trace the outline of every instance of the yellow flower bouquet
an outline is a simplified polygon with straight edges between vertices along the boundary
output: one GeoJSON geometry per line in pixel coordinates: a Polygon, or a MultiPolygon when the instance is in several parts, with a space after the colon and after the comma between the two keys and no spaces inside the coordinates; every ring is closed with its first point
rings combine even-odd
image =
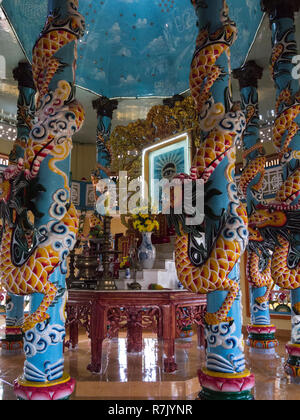
{"type": "Polygon", "coordinates": [[[141,208],[139,212],[139,213],[133,215],[133,225],[134,229],[135,229],[142,233],[145,232],[152,232],[156,230],[159,230],[159,224],[157,220],[156,221],[156,216],[151,214],[147,213],[144,212],[145,208],[141,208]]]}
{"type": "Polygon", "coordinates": [[[133,221],[133,227],[141,233],[142,237],[142,242],[137,252],[139,263],[142,269],[153,269],[155,262],[156,254],[156,250],[152,243],[151,238],[153,232],[159,229],[159,224],[156,218],[156,214],[151,213],[150,209],[147,205],[147,207],[139,207],[134,213],[132,217],[133,221]]]}
{"type": "Polygon", "coordinates": [[[123,269],[130,268],[130,266],[129,257],[123,257],[123,261],[120,264],[120,269],[123,269]]]}

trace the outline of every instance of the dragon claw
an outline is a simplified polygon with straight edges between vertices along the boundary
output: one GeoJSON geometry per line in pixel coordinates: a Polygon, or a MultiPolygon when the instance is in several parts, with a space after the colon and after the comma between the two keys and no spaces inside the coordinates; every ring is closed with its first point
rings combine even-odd
{"type": "Polygon", "coordinates": [[[22,327],[23,334],[30,330],[34,328],[38,323],[41,323],[45,321],[48,321],[50,317],[47,313],[46,313],[38,315],[36,314],[34,314],[30,315],[25,321],[22,327]]]}
{"type": "Polygon", "coordinates": [[[261,304],[266,302],[266,298],[263,296],[261,297],[259,297],[255,299],[256,303],[260,305],[261,305],[261,304]]]}
{"type": "Polygon", "coordinates": [[[234,319],[230,317],[226,317],[222,319],[221,319],[214,313],[206,313],[205,317],[205,321],[206,325],[210,326],[213,325],[218,325],[222,323],[228,323],[230,327],[234,322],[234,319]]]}

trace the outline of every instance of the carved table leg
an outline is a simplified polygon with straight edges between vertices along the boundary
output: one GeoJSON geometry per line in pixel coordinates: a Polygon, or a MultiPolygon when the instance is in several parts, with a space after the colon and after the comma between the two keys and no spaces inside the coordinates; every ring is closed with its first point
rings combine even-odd
{"type": "Polygon", "coordinates": [[[71,322],[69,326],[69,333],[70,339],[69,343],[70,343],[69,349],[71,350],[75,350],[78,348],[79,338],[79,326],[77,321],[73,321],[75,322],[71,322]]]}
{"type": "Polygon", "coordinates": [[[142,316],[143,314],[141,310],[133,308],[128,311],[127,318],[127,353],[134,353],[141,352],[143,348],[142,325],[142,316]]]}
{"type": "Polygon", "coordinates": [[[107,335],[107,309],[99,304],[98,302],[93,302],[92,306],[91,317],[91,364],[88,365],[87,369],[93,373],[101,373],[102,346],[103,342],[107,335]]]}
{"type": "Polygon", "coordinates": [[[159,340],[163,339],[163,326],[162,315],[159,311],[159,314],[157,320],[157,337],[159,340]]]}
{"type": "Polygon", "coordinates": [[[171,305],[164,305],[162,308],[163,337],[164,349],[164,371],[167,373],[171,373],[177,370],[177,365],[175,361],[175,340],[176,336],[175,319],[175,310],[174,306],[170,304],[171,305]]]}
{"type": "Polygon", "coordinates": [[[204,326],[202,325],[198,325],[197,328],[197,341],[198,347],[202,348],[202,347],[206,348],[205,331],[204,326]]]}

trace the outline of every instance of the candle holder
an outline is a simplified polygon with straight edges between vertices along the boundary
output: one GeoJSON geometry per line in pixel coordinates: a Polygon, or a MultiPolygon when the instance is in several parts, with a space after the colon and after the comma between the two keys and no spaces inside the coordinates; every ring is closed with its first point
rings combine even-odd
{"type": "Polygon", "coordinates": [[[104,239],[103,248],[100,253],[102,255],[103,275],[98,279],[96,289],[99,290],[117,290],[117,286],[113,277],[110,273],[110,255],[114,255],[118,252],[111,249],[111,245],[110,241],[111,235],[111,224],[112,216],[104,216],[103,219],[104,224],[103,228],[104,232],[104,239]]]}
{"type": "Polygon", "coordinates": [[[129,253],[129,261],[131,269],[131,271],[133,274],[133,283],[129,284],[127,284],[127,288],[130,290],[141,290],[142,286],[137,282],[137,271],[141,268],[139,263],[137,245],[139,240],[137,237],[134,241],[134,243],[131,247],[129,253]]]}
{"type": "Polygon", "coordinates": [[[76,268],[75,263],[76,265],[76,249],[78,249],[80,245],[80,240],[78,240],[75,245],[72,251],[70,252],[69,257],[69,276],[66,280],[67,288],[70,289],[73,287],[73,283],[76,281],[76,277],[75,272],[76,268]]]}
{"type": "Polygon", "coordinates": [[[83,242],[82,252],[78,255],[76,255],[75,262],[75,266],[78,270],[78,274],[75,279],[71,284],[71,288],[80,289],[96,289],[98,279],[100,274],[98,270],[99,266],[99,252],[98,247],[92,246],[87,242],[83,242]]]}

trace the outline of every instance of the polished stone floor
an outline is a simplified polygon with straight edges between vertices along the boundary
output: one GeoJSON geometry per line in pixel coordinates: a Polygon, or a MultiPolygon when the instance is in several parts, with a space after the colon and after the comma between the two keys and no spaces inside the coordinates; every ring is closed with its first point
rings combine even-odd
{"type": "MultiPolygon", "coordinates": [[[[102,373],[98,375],[91,374],[86,369],[90,359],[90,347],[88,339],[83,332],[80,336],[79,350],[65,352],[66,369],[77,382],[75,393],[71,400],[157,400],[162,399],[175,400],[187,400],[194,399],[200,390],[196,372],[204,363],[204,350],[197,348],[195,337],[191,342],[178,341],[176,345],[176,360],[178,364],[178,372],[171,374],[164,374],[162,367],[163,354],[162,347],[153,334],[144,333],[144,351],[140,354],[126,354],[126,335],[121,333],[120,338],[105,342],[102,363],[102,373]]],[[[283,368],[285,357],[284,340],[282,340],[275,357],[267,358],[250,355],[246,349],[247,365],[256,376],[256,386],[254,392],[255,400],[300,400],[300,385],[294,385],[285,374],[283,368]]],[[[1,355],[0,360],[0,400],[15,400],[13,389],[13,380],[22,373],[24,356],[5,356],[1,355]]],[[[0,329],[0,336],[3,335],[3,325],[0,329]]]]}

